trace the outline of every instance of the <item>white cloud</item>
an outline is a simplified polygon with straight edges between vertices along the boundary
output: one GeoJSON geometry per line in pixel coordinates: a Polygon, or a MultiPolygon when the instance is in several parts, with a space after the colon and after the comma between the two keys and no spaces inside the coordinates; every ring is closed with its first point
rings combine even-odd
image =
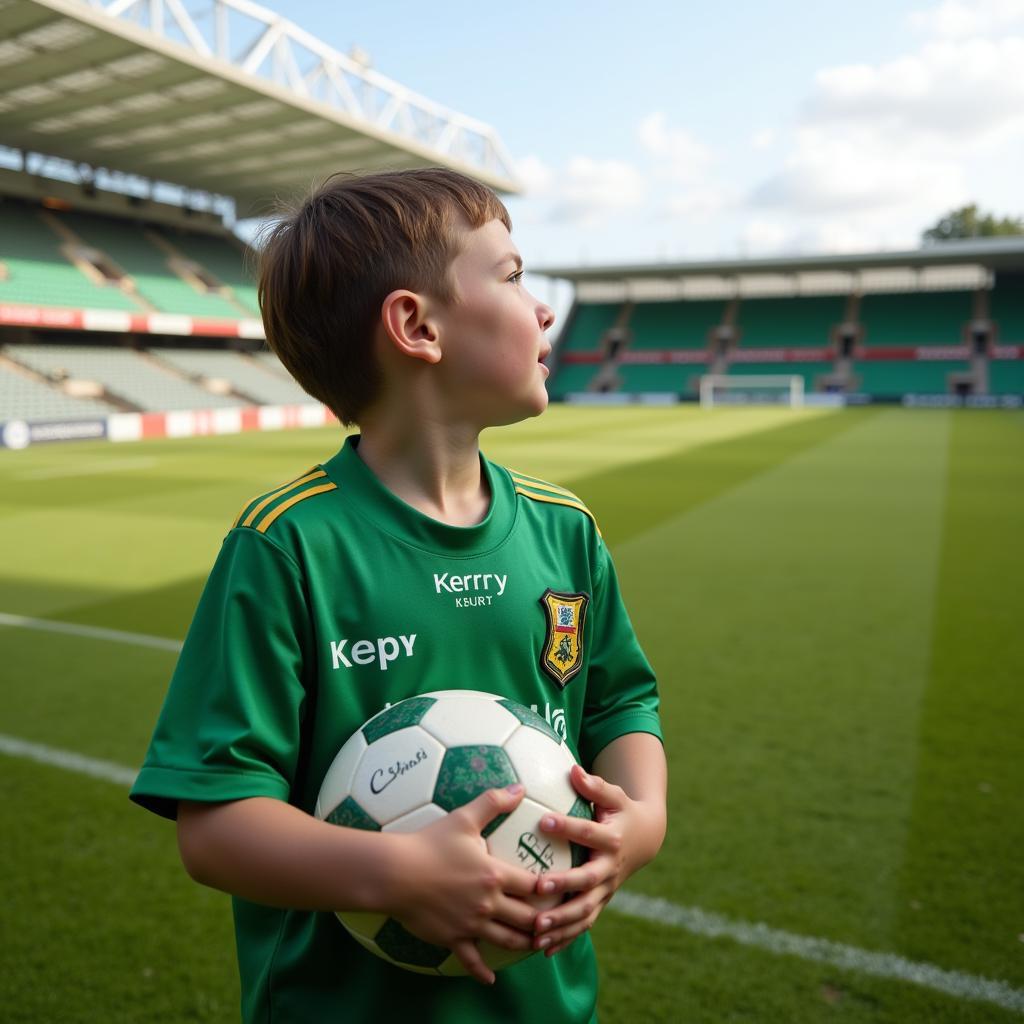
{"type": "Polygon", "coordinates": [[[816,87],[805,108],[805,119],[808,123],[867,126],[890,145],[963,145],[984,140],[988,135],[1024,132],[1024,35],[995,39],[940,40],[927,43],[919,52],[879,65],[850,65],[822,70],[816,77],[816,87]]]}
{"type": "Polygon", "coordinates": [[[762,128],[753,133],[749,140],[751,148],[758,150],[765,150],[774,146],[777,140],[777,132],[771,128],[762,128]]]}
{"type": "Polygon", "coordinates": [[[911,27],[924,34],[949,38],[962,38],[994,35],[1024,26],[1024,0],[946,0],[936,6],[911,12],[908,19],[911,27]]]}
{"type": "Polygon", "coordinates": [[[643,117],[637,127],[637,136],[642,148],[652,160],[654,173],[659,176],[679,181],[697,183],[704,180],[714,159],[713,150],[685,130],[668,126],[667,116],[658,110],[643,117]]]}
{"type": "Polygon", "coordinates": [[[541,197],[549,194],[554,183],[554,173],[551,167],[536,155],[530,154],[517,161],[515,165],[515,171],[518,178],[523,185],[524,193],[529,196],[541,197]]]}
{"type": "Polygon", "coordinates": [[[551,220],[590,224],[597,223],[607,215],[635,208],[643,203],[647,190],[647,183],[644,176],[636,166],[626,161],[611,159],[600,160],[580,155],[570,159],[556,186],[557,199],[549,214],[551,220]]]}

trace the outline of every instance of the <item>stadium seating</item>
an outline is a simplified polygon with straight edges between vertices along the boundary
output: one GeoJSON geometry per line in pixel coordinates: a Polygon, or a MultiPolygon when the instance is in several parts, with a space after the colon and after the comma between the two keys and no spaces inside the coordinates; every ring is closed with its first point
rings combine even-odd
{"type": "Polygon", "coordinates": [[[865,331],[863,343],[870,346],[914,346],[918,345],[947,346],[963,344],[962,326],[972,318],[972,293],[967,291],[896,294],[870,294],[863,297],[860,310],[860,319],[865,331]]]}
{"type": "Polygon", "coordinates": [[[724,304],[721,300],[702,301],[685,301],[638,303],[633,311],[629,324],[632,335],[631,349],[705,349],[709,342],[709,332],[722,321],[724,304]]]}
{"type": "Polygon", "coordinates": [[[107,416],[118,411],[115,407],[105,402],[92,399],[72,397],[43,382],[29,378],[0,366],[0,422],[16,419],[31,421],[64,420],[107,416]]]}
{"type": "Polygon", "coordinates": [[[231,381],[234,390],[252,399],[259,404],[301,404],[313,401],[291,378],[286,379],[262,361],[258,362],[238,353],[222,350],[168,349],[152,349],[150,354],[188,376],[196,378],[216,378],[231,381]]]}
{"type": "Polygon", "coordinates": [[[622,382],[619,390],[629,393],[648,393],[669,392],[677,394],[683,391],[688,376],[701,372],[703,368],[697,368],[692,365],[672,364],[623,364],[617,368],[622,382]]]}
{"type": "Polygon", "coordinates": [[[549,389],[550,398],[560,399],[569,393],[586,391],[589,384],[598,371],[598,367],[591,364],[568,364],[560,367],[552,379],[549,389]]]}
{"type": "Polygon", "coordinates": [[[8,270],[6,279],[0,277],[0,302],[61,308],[113,310],[139,312],[144,308],[115,285],[99,285],[92,281],[60,252],[61,240],[42,218],[39,209],[19,201],[0,201],[0,261],[8,270]]]}
{"type": "Polygon", "coordinates": [[[739,304],[737,325],[740,331],[740,347],[747,348],[826,347],[829,343],[831,329],[845,318],[845,298],[841,296],[813,297],[748,299],[739,304]]]}
{"type": "Polygon", "coordinates": [[[861,379],[854,391],[878,397],[898,397],[908,393],[931,394],[949,394],[948,377],[950,373],[967,371],[970,367],[966,361],[898,361],[881,360],[877,361],[862,361],[854,363],[854,374],[861,379]]]}
{"type": "Polygon", "coordinates": [[[989,363],[989,393],[996,395],[1002,395],[1009,394],[1024,395],[1024,358],[1015,360],[994,360],[989,363]]]}
{"type": "Polygon", "coordinates": [[[179,233],[162,230],[161,235],[178,251],[185,257],[199,264],[214,275],[219,281],[230,288],[237,302],[243,306],[251,316],[259,316],[257,290],[253,279],[247,271],[244,255],[240,247],[229,239],[195,233],[179,233]]]}
{"type": "Polygon", "coordinates": [[[160,312],[193,316],[238,319],[244,315],[241,309],[220,295],[200,292],[168,268],[168,255],[145,236],[143,228],[139,223],[77,212],[60,214],[61,221],[89,246],[99,250],[111,258],[134,280],[137,292],[160,312]]]}
{"type": "Polygon", "coordinates": [[[614,323],[621,309],[621,303],[577,304],[567,327],[567,333],[560,346],[563,351],[593,351],[598,349],[601,339],[605,333],[614,323]]]}
{"type": "Polygon", "coordinates": [[[242,406],[248,404],[234,397],[214,394],[168,370],[164,370],[138,353],[127,349],[50,345],[7,345],[3,353],[10,358],[41,373],[53,376],[64,376],[100,382],[109,393],[145,411],[163,411],[242,406]]]}
{"type": "Polygon", "coordinates": [[[991,295],[990,315],[998,324],[999,344],[1011,344],[1024,345],[1024,274],[1007,274],[998,274],[997,284],[991,295]]]}

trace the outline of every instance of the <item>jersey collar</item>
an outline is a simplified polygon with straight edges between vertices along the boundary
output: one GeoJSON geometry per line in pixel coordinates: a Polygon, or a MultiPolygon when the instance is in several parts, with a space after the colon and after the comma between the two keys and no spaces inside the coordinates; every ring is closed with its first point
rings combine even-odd
{"type": "Polygon", "coordinates": [[[491,497],[488,514],[479,524],[468,527],[451,526],[429,517],[403,501],[381,483],[357,453],[359,435],[350,435],[341,450],[322,466],[338,488],[340,497],[349,505],[383,530],[415,546],[435,551],[479,554],[496,546],[508,536],[515,520],[516,500],[512,483],[508,474],[481,455],[481,467],[489,486],[491,497]]]}

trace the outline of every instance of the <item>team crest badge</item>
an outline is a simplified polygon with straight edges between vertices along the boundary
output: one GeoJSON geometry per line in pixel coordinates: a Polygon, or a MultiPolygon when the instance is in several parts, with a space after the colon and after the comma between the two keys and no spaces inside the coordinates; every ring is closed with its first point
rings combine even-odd
{"type": "Polygon", "coordinates": [[[540,599],[547,621],[547,634],[540,661],[542,669],[562,688],[581,670],[583,663],[584,628],[589,597],[586,593],[559,593],[548,589],[540,599]]]}

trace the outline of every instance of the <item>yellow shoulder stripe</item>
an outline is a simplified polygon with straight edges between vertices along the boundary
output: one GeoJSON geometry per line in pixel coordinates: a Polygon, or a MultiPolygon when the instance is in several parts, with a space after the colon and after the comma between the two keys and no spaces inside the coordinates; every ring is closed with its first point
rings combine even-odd
{"type": "Polygon", "coordinates": [[[239,525],[240,520],[242,526],[251,526],[257,515],[270,503],[290,490],[314,479],[326,476],[326,472],[322,470],[316,471],[315,467],[302,476],[292,481],[280,488],[264,496],[242,521],[243,515],[255,499],[250,499],[249,503],[244,507],[235,521],[232,528],[239,525]]]}
{"type": "Polygon", "coordinates": [[[510,470],[510,473],[514,482],[528,487],[549,491],[553,493],[561,494],[575,500],[579,500],[576,495],[567,489],[538,479],[525,476],[519,472],[510,470]]]}
{"type": "Polygon", "coordinates": [[[581,503],[575,500],[571,500],[539,494],[516,487],[515,489],[517,493],[536,501],[564,506],[576,509],[584,513],[593,521],[599,536],[602,536],[600,529],[593,514],[581,503]]]}
{"type": "Polygon", "coordinates": [[[302,491],[283,502],[265,516],[256,528],[257,532],[264,533],[280,515],[294,505],[315,495],[337,489],[337,485],[333,483],[327,483],[302,491]]]}

